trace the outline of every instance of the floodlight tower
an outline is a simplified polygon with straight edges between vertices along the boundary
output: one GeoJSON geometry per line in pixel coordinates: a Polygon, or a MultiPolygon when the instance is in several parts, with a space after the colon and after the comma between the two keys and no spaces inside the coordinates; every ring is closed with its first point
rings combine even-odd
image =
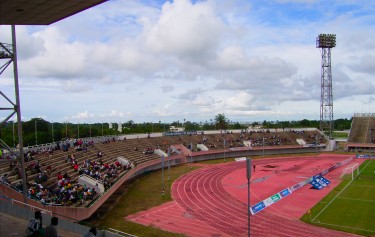
{"type": "Polygon", "coordinates": [[[321,54],[322,58],[321,65],[321,86],[320,121],[320,129],[323,131],[328,130],[330,139],[332,138],[333,120],[333,103],[332,82],[331,59],[331,49],[336,46],[336,34],[319,34],[316,40],[316,47],[321,49],[321,54]]]}
{"type": "Polygon", "coordinates": [[[14,98],[7,96],[1,90],[0,93],[2,102],[4,101],[8,107],[1,106],[0,110],[5,111],[9,111],[9,113],[0,123],[0,128],[2,128],[9,120],[13,115],[17,115],[18,141],[18,149],[11,149],[5,142],[0,139],[0,148],[6,150],[11,154],[17,156],[21,166],[22,185],[23,189],[24,202],[27,203],[27,192],[25,168],[24,154],[23,149],[22,128],[19,93],[18,72],[17,60],[16,39],[15,26],[13,25],[11,26],[12,38],[12,44],[4,43],[0,42],[0,60],[5,61],[0,68],[0,77],[2,74],[9,65],[13,63],[14,84],[15,92],[14,98]]]}

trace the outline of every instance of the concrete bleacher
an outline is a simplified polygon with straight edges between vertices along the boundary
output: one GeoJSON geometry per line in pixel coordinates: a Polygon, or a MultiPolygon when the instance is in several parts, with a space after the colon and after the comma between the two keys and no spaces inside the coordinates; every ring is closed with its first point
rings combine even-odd
{"type": "Polygon", "coordinates": [[[354,114],[347,144],[346,145],[346,151],[365,152],[375,152],[375,114],[371,113],[361,113],[359,114],[354,114]]]}
{"type": "MultiPolygon", "coordinates": [[[[169,148],[173,145],[177,145],[182,144],[187,147],[191,145],[193,152],[198,151],[198,144],[202,144],[209,150],[217,150],[234,147],[244,147],[244,142],[252,146],[293,145],[301,145],[296,141],[301,140],[307,143],[315,142],[317,133],[313,131],[287,131],[269,132],[265,130],[260,131],[253,131],[246,133],[227,133],[223,132],[214,134],[201,135],[203,134],[191,135],[167,136],[143,138],[139,139],[108,140],[109,143],[99,142],[85,151],[76,151],[71,147],[66,153],[61,150],[56,150],[53,155],[39,154],[36,159],[38,160],[42,170],[46,170],[49,165],[53,168],[49,179],[45,185],[50,186],[57,182],[57,172],[66,173],[74,179],[78,178],[78,173],[66,160],[67,156],[73,154],[80,166],[87,159],[94,161],[101,161],[105,163],[111,163],[115,162],[117,157],[122,156],[128,159],[136,165],[155,159],[161,158],[158,154],[143,154],[144,150],[151,148],[155,150],[159,149],[167,154],[169,148]],[[102,151],[103,155],[100,159],[96,156],[98,151],[102,151]]],[[[22,180],[14,170],[10,175],[11,169],[8,163],[0,164],[1,175],[8,174],[8,179],[12,185],[22,180]]],[[[37,174],[32,170],[27,170],[28,181],[31,182],[37,174]]],[[[323,137],[319,135],[319,142],[325,142],[323,137]]],[[[26,163],[26,167],[31,163],[26,163]]]]}
{"type": "MultiPolygon", "coordinates": [[[[289,130],[284,131],[279,129],[279,131],[271,130],[266,130],[252,131],[244,133],[236,132],[222,132],[203,134],[195,134],[171,136],[157,136],[153,137],[153,134],[139,138],[134,136],[132,139],[116,138],[98,140],[86,150],[82,150],[78,151],[70,147],[68,151],[57,150],[51,155],[44,153],[38,154],[33,162],[38,161],[42,170],[46,171],[48,166],[53,167],[46,182],[42,183],[43,186],[52,188],[58,184],[57,173],[64,174],[66,172],[73,182],[77,182],[80,175],[78,171],[73,168],[72,164],[67,161],[67,157],[73,154],[79,166],[82,166],[85,160],[98,161],[109,164],[113,164],[118,161],[117,157],[123,157],[132,163],[132,168],[150,161],[159,160],[162,153],[165,157],[169,149],[175,146],[180,148],[185,147],[193,152],[202,151],[202,148],[198,149],[199,145],[206,147],[208,152],[218,152],[230,148],[243,147],[247,144],[254,147],[259,146],[286,146],[290,145],[299,146],[298,139],[302,140],[308,143],[316,141],[318,133],[314,130],[309,131],[289,130]],[[151,149],[155,152],[151,154],[145,154],[146,149],[151,149]],[[100,158],[96,155],[100,150],[103,154],[100,158]]],[[[9,183],[14,186],[21,181],[21,177],[9,167],[9,163],[0,163],[0,167],[1,175],[7,174],[9,183]]],[[[33,183],[35,178],[38,174],[35,170],[30,169],[26,170],[28,183],[33,183]]],[[[171,150],[171,156],[180,155],[176,152],[171,150]]],[[[324,142],[324,137],[320,136],[320,142],[324,142]]],[[[27,162],[25,168],[31,163],[27,162]]]]}
{"type": "Polygon", "coordinates": [[[353,118],[351,129],[349,135],[348,142],[351,143],[374,143],[375,131],[375,115],[373,114],[355,114],[353,118]]]}

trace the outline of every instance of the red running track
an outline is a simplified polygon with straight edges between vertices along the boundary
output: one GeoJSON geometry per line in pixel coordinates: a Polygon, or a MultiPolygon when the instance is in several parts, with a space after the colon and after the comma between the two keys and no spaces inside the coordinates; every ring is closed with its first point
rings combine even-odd
{"type": "MultiPolygon", "coordinates": [[[[175,201],[165,205],[169,209],[157,208],[127,217],[129,219],[144,224],[151,224],[173,232],[183,233],[192,236],[247,236],[247,201],[243,201],[247,194],[247,180],[243,162],[233,162],[203,168],[194,171],[180,178],[173,184],[172,195],[175,201]],[[233,181],[232,187],[228,187],[229,181],[233,181]]],[[[304,207],[303,213],[323,197],[325,193],[305,187],[297,191],[261,212],[251,217],[251,236],[304,236],[308,237],[319,236],[329,237],[356,236],[350,234],[314,226],[305,223],[285,214],[285,210],[276,209],[279,206],[293,206],[301,201],[298,197],[300,193],[311,191],[315,193],[311,196],[321,195],[318,199],[310,199],[314,203],[304,207]]],[[[348,158],[348,156],[337,156],[333,157],[325,156],[313,157],[293,157],[287,158],[254,160],[257,166],[256,177],[266,177],[265,181],[257,184],[259,186],[251,194],[252,205],[262,199],[268,197],[270,192],[275,193],[289,186],[290,179],[289,175],[302,178],[310,173],[316,174],[318,169],[328,168],[332,164],[348,158]],[[271,186],[276,176],[281,188],[271,186]],[[275,174],[271,169],[275,167],[279,167],[275,174]]],[[[341,171],[335,171],[337,176],[341,171]]],[[[333,189],[334,184],[329,188],[333,189]]],[[[326,188],[326,192],[331,191],[326,188]]]]}

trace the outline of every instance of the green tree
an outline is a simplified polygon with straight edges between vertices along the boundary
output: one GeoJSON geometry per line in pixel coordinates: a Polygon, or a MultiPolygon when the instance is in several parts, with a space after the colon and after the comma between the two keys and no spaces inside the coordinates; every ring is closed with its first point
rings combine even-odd
{"type": "Polygon", "coordinates": [[[239,122],[235,122],[233,125],[233,129],[243,129],[247,127],[245,126],[240,124],[239,122]]]}
{"type": "Polygon", "coordinates": [[[224,114],[219,114],[215,116],[215,125],[216,129],[227,129],[228,121],[229,121],[225,116],[224,114]]]}
{"type": "Polygon", "coordinates": [[[48,122],[41,118],[32,118],[31,120],[23,123],[23,136],[24,144],[34,145],[39,144],[44,144],[49,142],[50,141],[49,128],[49,122],[48,122]]]}

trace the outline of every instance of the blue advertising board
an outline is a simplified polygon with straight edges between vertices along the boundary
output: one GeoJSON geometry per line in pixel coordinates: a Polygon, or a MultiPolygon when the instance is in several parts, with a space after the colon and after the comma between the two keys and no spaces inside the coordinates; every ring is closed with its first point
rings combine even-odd
{"type": "Polygon", "coordinates": [[[250,207],[250,211],[253,215],[278,201],[282,198],[289,195],[290,194],[305,186],[305,185],[310,183],[315,188],[319,190],[330,184],[330,181],[322,177],[324,175],[335,169],[344,165],[352,161],[354,157],[351,157],[341,162],[339,162],[334,165],[333,165],[317,174],[287,188],[277,193],[250,207]]]}
{"type": "Polygon", "coordinates": [[[319,179],[315,179],[311,181],[310,184],[316,189],[320,190],[324,188],[325,186],[326,185],[322,185],[318,180],[319,179]]]}
{"type": "Polygon", "coordinates": [[[260,202],[250,207],[250,210],[253,215],[262,210],[266,207],[264,203],[263,202],[263,201],[260,202]]]}
{"type": "Polygon", "coordinates": [[[325,178],[323,177],[320,178],[322,182],[323,181],[326,185],[329,185],[331,182],[325,178]]]}
{"type": "Polygon", "coordinates": [[[282,197],[284,197],[290,194],[291,193],[288,187],[287,189],[285,189],[279,192],[279,195],[282,197]]]}

